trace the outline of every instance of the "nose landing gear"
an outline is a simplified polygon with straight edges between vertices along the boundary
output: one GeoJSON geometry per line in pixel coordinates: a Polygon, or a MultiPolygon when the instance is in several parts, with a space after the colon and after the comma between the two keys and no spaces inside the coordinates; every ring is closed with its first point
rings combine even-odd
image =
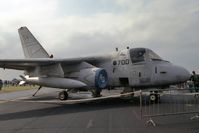
{"type": "Polygon", "coordinates": [[[151,91],[150,94],[149,99],[151,103],[159,103],[160,101],[160,93],[159,95],[158,91],[151,91]]]}

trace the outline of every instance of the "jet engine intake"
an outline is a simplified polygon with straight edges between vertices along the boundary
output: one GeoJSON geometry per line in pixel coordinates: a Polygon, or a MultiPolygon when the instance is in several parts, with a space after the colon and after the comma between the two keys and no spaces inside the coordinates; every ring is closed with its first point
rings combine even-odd
{"type": "Polygon", "coordinates": [[[86,84],[87,84],[87,86],[96,88],[100,90],[105,88],[107,86],[108,82],[108,75],[105,69],[99,68],[87,68],[89,69],[84,69],[80,70],[79,77],[78,79],[86,84]]]}

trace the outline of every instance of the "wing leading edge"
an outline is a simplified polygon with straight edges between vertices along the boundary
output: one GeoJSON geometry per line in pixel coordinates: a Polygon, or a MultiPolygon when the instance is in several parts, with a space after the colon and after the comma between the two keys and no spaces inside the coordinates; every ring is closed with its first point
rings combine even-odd
{"type": "Polygon", "coordinates": [[[86,57],[84,58],[78,58],[60,59],[43,58],[39,58],[23,59],[0,59],[0,68],[9,69],[23,70],[27,70],[36,67],[41,66],[45,66],[52,65],[60,63],[63,67],[67,67],[69,65],[76,65],[82,63],[82,62],[86,62],[94,66],[96,66],[100,63],[104,61],[108,60],[108,57],[86,57]]]}

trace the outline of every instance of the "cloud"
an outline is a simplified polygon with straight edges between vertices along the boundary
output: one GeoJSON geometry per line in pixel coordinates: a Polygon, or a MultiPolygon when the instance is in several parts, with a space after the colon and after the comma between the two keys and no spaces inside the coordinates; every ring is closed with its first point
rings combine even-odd
{"type": "Polygon", "coordinates": [[[176,64],[184,66],[191,71],[193,69],[199,70],[199,64],[197,61],[199,47],[198,46],[199,39],[197,36],[199,32],[198,30],[199,16],[199,1],[191,0],[155,0],[151,1],[145,0],[111,0],[107,2],[106,0],[99,0],[95,2],[91,0],[86,0],[84,4],[81,0],[69,0],[65,1],[61,0],[37,0],[33,1],[29,0],[18,0],[16,1],[9,0],[1,2],[0,8],[0,47],[0,58],[22,58],[23,55],[17,31],[18,28],[26,25],[46,49],[56,57],[74,57],[91,55],[96,54],[102,54],[113,51],[115,47],[125,48],[128,44],[131,47],[147,47],[152,49],[166,59],[176,64]]]}

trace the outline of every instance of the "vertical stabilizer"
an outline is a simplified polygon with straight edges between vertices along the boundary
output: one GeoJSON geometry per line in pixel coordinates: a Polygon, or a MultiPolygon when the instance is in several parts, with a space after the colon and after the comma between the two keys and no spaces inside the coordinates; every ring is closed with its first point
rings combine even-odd
{"type": "Polygon", "coordinates": [[[22,27],[18,29],[18,31],[20,38],[22,46],[24,53],[25,58],[49,58],[49,54],[46,51],[37,40],[28,29],[27,27],[22,27]]]}

